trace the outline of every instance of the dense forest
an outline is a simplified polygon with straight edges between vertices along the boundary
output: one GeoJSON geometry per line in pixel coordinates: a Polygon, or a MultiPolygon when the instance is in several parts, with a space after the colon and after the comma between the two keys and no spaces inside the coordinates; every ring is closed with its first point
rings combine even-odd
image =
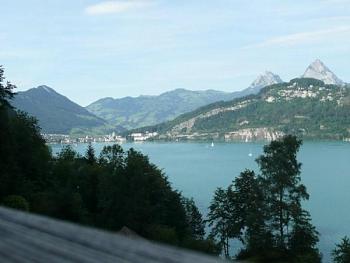
{"type": "MultiPolygon", "coordinates": [[[[83,157],[67,146],[57,156],[53,155],[40,134],[40,129],[35,119],[11,106],[15,86],[5,81],[2,68],[0,68],[0,203],[6,206],[65,220],[117,232],[126,227],[145,238],[192,249],[215,255],[220,254],[229,259],[231,255],[230,243],[234,239],[241,241],[243,248],[235,257],[239,259],[248,259],[252,262],[321,262],[321,255],[317,248],[319,234],[312,224],[310,215],[302,206],[302,202],[309,198],[306,187],[301,183],[301,165],[297,160],[297,153],[302,143],[296,136],[287,136],[264,147],[264,152],[257,160],[260,170],[259,175],[250,170],[245,170],[225,189],[220,188],[215,192],[206,220],[202,217],[193,199],[186,198],[179,192],[173,189],[164,173],[149,161],[148,157],[132,149],[125,151],[118,145],[104,147],[97,157],[91,144],[83,157]],[[207,223],[211,232],[207,236],[205,232],[207,223]]],[[[350,241],[346,236],[336,247],[333,252],[334,262],[339,263],[350,262],[350,241]]]]}

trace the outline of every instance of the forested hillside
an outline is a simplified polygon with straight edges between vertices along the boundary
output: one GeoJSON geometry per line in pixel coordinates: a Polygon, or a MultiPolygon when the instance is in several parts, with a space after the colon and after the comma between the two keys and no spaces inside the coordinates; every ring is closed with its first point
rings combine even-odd
{"type": "Polygon", "coordinates": [[[330,139],[341,139],[349,137],[350,119],[350,90],[348,86],[329,85],[319,80],[302,78],[294,79],[287,83],[276,84],[266,87],[257,95],[252,95],[227,102],[221,102],[212,104],[183,115],[172,121],[158,125],[144,128],[143,130],[156,131],[160,133],[160,138],[215,138],[238,139],[273,139],[285,134],[296,134],[305,138],[330,139]]]}
{"type": "Polygon", "coordinates": [[[199,107],[216,101],[229,100],[235,97],[235,94],[212,90],[202,91],[193,91],[182,89],[178,89],[168,92],[166,92],[158,96],[150,96],[128,97],[119,99],[107,98],[101,99],[87,106],[87,110],[111,123],[122,126],[127,129],[130,129],[160,123],[174,118],[184,113],[195,109],[199,107]]]}
{"type": "Polygon", "coordinates": [[[108,131],[108,126],[106,121],[94,115],[88,111],[86,109],[71,101],[66,97],[58,93],[50,87],[44,86],[39,86],[39,87],[27,90],[27,91],[17,93],[12,102],[15,107],[23,111],[36,118],[43,132],[48,133],[64,134],[77,133],[81,134],[88,132],[108,131]]]}
{"type": "Polygon", "coordinates": [[[259,75],[249,87],[240,91],[230,92],[225,92],[213,90],[195,91],[183,89],[178,89],[163,93],[158,96],[150,96],[128,97],[118,99],[108,98],[101,99],[93,103],[86,107],[90,112],[106,120],[112,124],[121,126],[127,129],[131,129],[161,123],[175,118],[184,113],[192,111],[199,107],[215,102],[222,101],[226,101],[252,94],[256,94],[264,87],[268,85],[282,82],[279,76],[271,72],[266,72],[263,74],[259,75]]]}

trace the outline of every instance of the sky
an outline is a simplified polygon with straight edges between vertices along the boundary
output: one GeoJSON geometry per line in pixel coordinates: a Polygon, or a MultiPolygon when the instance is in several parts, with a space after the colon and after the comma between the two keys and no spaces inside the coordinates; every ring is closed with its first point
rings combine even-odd
{"type": "Polygon", "coordinates": [[[231,92],[245,89],[261,73],[268,70],[280,75],[284,81],[302,75],[308,65],[318,57],[344,81],[350,82],[350,0],[202,0],[118,0],[114,1],[90,0],[0,0],[1,19],[0,26],[0,63],[5,69],[5,77],[17,86],[19,91],[42,85],[47,85],[81,105],[85,106],[98,99],[105,97],[119,98],[124,96],[155,95],[174,89],[181,88],[196,90],[214,89],[231,92]]]}

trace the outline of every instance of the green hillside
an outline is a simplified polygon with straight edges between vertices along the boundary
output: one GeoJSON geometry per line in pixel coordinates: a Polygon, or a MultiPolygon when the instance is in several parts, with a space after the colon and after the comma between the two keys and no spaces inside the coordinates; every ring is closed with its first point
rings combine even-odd
{"type": "Polygon", "coordinates": [[[39,86],[38,88],[34,88],[24,92],[18,92],[13,101],[13,105],[20,110],[27,112],[38,119],[39,124],[42,128],[42,132],[47,133],[57,133],[61,134],[78,133],[83,133],[94,130],[95,133],[99,130],[106,130],[108,126],[106,127],[106,121],[94,115],[82,107],[66,98],[47,86],[39,86]]]}
{"type": "Polygon", "coordinates": [[[123,126],[124,128],[131,129],[148,125],[152,125],[173,119],[186,112],[191,111],[201,106],[218,101],[230,100],[240,95],[240,92],[232,93],[228,93],[214,90],[200,91],[193,91],[182,89],[179,89],[164,93],[158,96],[150,96],[128,97],[119,99],[107,98],[101,99],[87,106],[87,110],[99,117],[106,120],[111,124],[123,126]]]}
{"type": "Polygon", "coordinates": [[[219,138],[247,140],[264,139],[272,139],[285,134],[297,134],[306,138],[329,139],[343,139],[349,137],[350,119],[350,91],[349,86],[326,85],[321,80],[302,78],[294,79],[287,83],[276,84],[266,87],[258,94],[245,97],[226,102],[215,103],[198,109],[192,112],[182,115],[174,120],[154,126],[146,127],[138,131],[155,131],[161,134],[158,138],[169,139],[183,139],[219,138]]]}

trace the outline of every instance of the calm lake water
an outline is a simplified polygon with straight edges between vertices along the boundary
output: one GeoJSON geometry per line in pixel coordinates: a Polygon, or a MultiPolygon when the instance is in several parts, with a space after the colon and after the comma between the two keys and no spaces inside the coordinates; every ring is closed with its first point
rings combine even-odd
{"type": "MultiPolygon", "coordinates": [[[[201,211],[205,215],[214,191],[218,187],[226,187],[242,171],[246,168],[253,169],[258,172],[255,160],[262,152],[264,143],[217,143],[212,148],[209,143],[174,143],[126,143],[122,145],[125,150],[132,147],[148,155],[151,161],[164,170],[174,188],[180,190],[185,196],[194,198],[201,211]]],[[[305,207],[310,211],[314,224],[321,235],[320,238],[319,247],[324,256],[324,262],[330,262],[330,253],[334,246],[344,235],[350,235],[350,143],[338,142],[304,142],[298,157],[299,161],[303,163],[302,168],[302,181],[307,187],[311,199],[305,203],[305,207]]],[[[81,144],[74,147],[78,152],[84,154],[87,144],[81,144]]],[[[98,154],[105,144],[97,143],[93,145],[98,154]]],[[[61,145],[52,145],[53,153],[60,151],[61,145]]]]}

